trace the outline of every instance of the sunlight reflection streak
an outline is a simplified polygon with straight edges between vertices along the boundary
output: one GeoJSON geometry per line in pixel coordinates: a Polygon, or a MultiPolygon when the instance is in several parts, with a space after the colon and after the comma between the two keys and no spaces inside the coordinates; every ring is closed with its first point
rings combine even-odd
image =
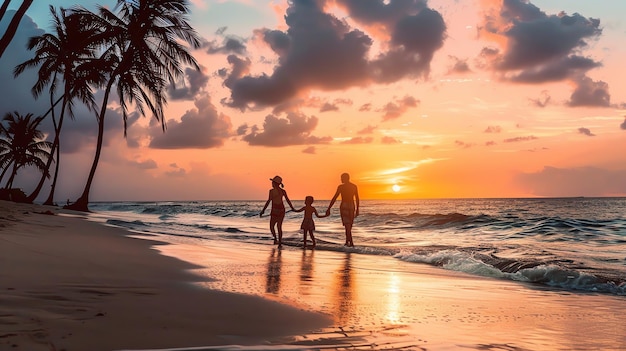
{"type": "Polygon", "coordinates": [[[394,324],[400,324],[400,299],[399,295],[400,291],[400,278],[395,274],[393,272],[390,276],[389,285],[387,290],[388,294],[387,312],[385,316],[386,320],[394,324]]]}

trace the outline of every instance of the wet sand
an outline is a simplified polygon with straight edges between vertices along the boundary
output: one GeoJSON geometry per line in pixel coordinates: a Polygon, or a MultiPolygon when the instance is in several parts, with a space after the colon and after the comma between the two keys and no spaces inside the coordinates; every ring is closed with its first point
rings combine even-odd
{"type": "MultiPolygon", "coordinates": [[[[168,238],[170,244],[79,218],[42,214],[47,208],[0,202],[0,350],[136,350],[228,345],[221,348],[209,347],[201,349],[256,350],[516,350],[626,350],[625,297],[586,293],[575,293],[520,283],[466,275],[420,264],[402,262],[388,257],[322,250],[305,250],[288,244],[280,251],[272,245],[257,245],[228,242],[205,242],[184,238],[168,238]]],[[[298,244],[298,235],[290,243],[298,244]]]]}
{"type": "MultiPolygon", "coordinates": [[[[540,286],[469,275],[426,265],[404,262],[389,257],[319,250],[309,250],[288,246],[279,251],[269,244],[265,247],[253,246],[230,247],[213,241],[210,247],[199,247],[194,242],[159,247],[165,254],[184,258],[203,267],[193,270],[197,274],[214,279],[210,282],[197,283],[203,287],[260,296],[332,316],[332,326],[298,339],[305,345],[336,345],[349,344],[361,350],[376,349],[450,350],[626,350],[626,325],[622,322],[626,311],[626,298],[592,293],[574,293],[540,286]]],[[[296,242],[300,239],[296,235],[291,242],[296,242]]]]}

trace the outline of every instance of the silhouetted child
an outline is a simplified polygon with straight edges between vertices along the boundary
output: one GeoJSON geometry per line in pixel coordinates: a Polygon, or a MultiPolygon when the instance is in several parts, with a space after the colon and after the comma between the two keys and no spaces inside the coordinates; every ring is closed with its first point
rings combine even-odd
{"type": "Polygon", "coordinates": [[[313,213],[319,218],[323,218],[329,215],[320,215],[312,204],[314,202],[314,198],[311,196],[306,196],[305,201],[305,206],[298,210],[293,210],[296,212],[300,212],[304,211],[304,218],[301,225],[301,228],[303,231],[304,238],[303,243],[303,248],[307,248],[307,234],[309,234],[311,238],[312,244],[312,248],[316,247],[316,243],[314,235],[315,226],[313,218],[313,213]]]}

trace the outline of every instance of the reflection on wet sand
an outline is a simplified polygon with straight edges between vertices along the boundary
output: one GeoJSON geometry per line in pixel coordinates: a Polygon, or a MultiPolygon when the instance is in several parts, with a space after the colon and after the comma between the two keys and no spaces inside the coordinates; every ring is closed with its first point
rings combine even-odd
{"type": "Polygon", "coordinates": [[[276,248],[272,248],[270,256],[267,264],[266,279],[266,293],[277,294],[280,289],[281,275],[282,263],[281,254],[282,250],[276,248]]]}
{"type": "Polygon", "coordinates": [[[388,285],[386,290],[387,302],[385,305],[386,307],[385,318],[387,322],[391,324],[398,325],[402,323],[401,316],[401,303],[400,292],[402,283],[401,278],[394,272],[390,272],[389,277],[388,285]]]}
{"type": "Polygon", "coordinates": [[[301,262],[300,267],[300,279],[298,288],[300,295],[307,296],[311,294],[312,285],[314,284],[314,276],[313,271],[314,269],[313,264],[314,250],[302,250],[301,262]]]}
{"type": "Polygon", "coordinates": [[[315,251],[311,250],[303,250],[302,253],[301,265],[300,274],[300,280],[302,283],[313,282],[313,257],[315,251]]]}
{"type": "Polygon", "coordinates": [[[334,263],[330,265],[315,266],[315,250],[304,250],[298,254],[274,248],[270,252],[265,268],[264,290],[266,294],[284,297],[288,296],[295,301],[332,315],[337,326],[346,326],[354,323],[358,296],[356,295],[357,286],[352,265],[352,253],[341,253],[340,260],[326,261],[334,263]]]}
{"type": "MultiPolygon", "coordinates": [[[[181,250],[178,254],[183,257],[196,257],[207,280],[201,284],[210,288],[262,296],[309,310],[322,312],[332,317],[333,325],[312,335],[302,336],[302,344],[350,344],[350,350],[455,350],[459,349],[476,350],[623,350],[626,343],[626,326],[621,319],[626,310],[623,297],[608,297],[600,295],[564,293],[557,290],[487,278],[477,278],[424,265],[413,264],[376,256],[318,250],[284,249],[280,251],[269,246],[261,251],[258,247],[219,250],[212,247],[195,256],[181,250]]],[[[177,248],[165,245],[161,250],[177,248]]]]}
{"type": "Polygon", "coordinates": [[[334,316],[336,324],[340,326],[345,326],[350,320],[354,311],[355,288],[353,279],[351,263],[351,254],[346,252],[342,264],[334,275],[333,283],[334,301],[335,305],[334,316]]]}

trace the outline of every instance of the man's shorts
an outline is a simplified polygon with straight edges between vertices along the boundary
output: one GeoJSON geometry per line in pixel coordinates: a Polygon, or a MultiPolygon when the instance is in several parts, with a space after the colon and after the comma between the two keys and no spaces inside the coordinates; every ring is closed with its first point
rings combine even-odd
{"type": "Polygon", "coordinates": [[[340,206],[340,213],[342,221],[342,223],[344,226],[353,224],[355,216],[355,208],[354,204],[348,203],[342,203],[340,206]]]}

